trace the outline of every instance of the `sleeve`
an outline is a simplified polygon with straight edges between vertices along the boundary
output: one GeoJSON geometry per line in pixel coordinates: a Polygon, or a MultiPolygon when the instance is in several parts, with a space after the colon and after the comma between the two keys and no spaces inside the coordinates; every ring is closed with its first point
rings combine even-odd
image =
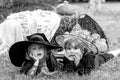
{"type": "Polygon", "coordinates": [[[33,66],[33,62],[26,60],[23,64],[21,68],[20,72],[23,73],[27,75],[27,74],[32,67],[33,66]]]}
{"type": "Polygon", "coordinates": [[[83,69],[79,69],[78,74],[81,75],[86,74],[90,74],[91,70],[93,70],[95,66],[94,63],[94,55],[90,53],[90,54],[85,55],[81,61],[81,62],[83,65],[83,69]]]}
{"type": "Polygon", "coordinates": [[[99,66],[102,66],[100,65],[111,59],[114,57],[112,54],[97,54],[95,57],[95,66],[96,70],[99,66]]]}
{"type": "Polygon", "coordinates": [[[46,63],[47,63],[47,66],[50,72],[56,71],[55,70],[57,67],[57,61],[55,57],[52,53],[49,53],[48,56],[46,63]]]}
{"type": "Polygon", "coordinates": [[[95,68],[94,59],[94,55],[92,54],[87,54],[86,57],[84,71],[85,69],[84,73],[87,74],[89,74],[91,71],[92,70],[95,68]]]}

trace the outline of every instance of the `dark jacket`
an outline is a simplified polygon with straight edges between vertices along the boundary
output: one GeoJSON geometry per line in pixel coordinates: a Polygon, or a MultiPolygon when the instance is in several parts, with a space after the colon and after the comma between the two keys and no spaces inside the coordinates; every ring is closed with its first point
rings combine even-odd
{"type": "Polygon", "coordinates": [[[34,76],[37,76],[41,71],[41,69],[43,66],[41,62],[39,64],[36,68],[34,65],[35,61],[31,60],[25,60],[25,61],[22,66],[20,72],[26,75],[28,75],[29,72],[34,66],[36,69],[34,76]]]}
{"type": "MultiPolygon", "coordinates": [[[[57,66],[57,61],[52,53],[48,53],[47,56],[46,60],[45,58],[47,66],[50,72],[56,71],[54,70],[56,69],[58,65],[57,66]]],[[[27,75],[30,70],[30,68],[31,70],[33,66],[34,68],[34,65],[35,61],[31,59],[32,60],[28,60],[26,59],[23,64],[21,68],[20,72],[26,74],[27,75]]],[[[39,63],[39,64],[36,68],[35,76],[37,76],[41,71],[42,66],[43,67],[42,63],[43,65],[42,61],[40,62],[39,63]]]]}
{"type": "Polygon", "coordinates": [[[74,72],[78,72],[79,75],[88,74],[90,73],[93,68],[94,70],[95,65],[94,64],[94,55],[91,53],[88,54],[83,56],[83,57],[80,61],[78,65],[76,66],[73,61],[69,61],[66,57],[63,58],[63,62],[64,66],[63,67],[63,71],[74,72]]]}

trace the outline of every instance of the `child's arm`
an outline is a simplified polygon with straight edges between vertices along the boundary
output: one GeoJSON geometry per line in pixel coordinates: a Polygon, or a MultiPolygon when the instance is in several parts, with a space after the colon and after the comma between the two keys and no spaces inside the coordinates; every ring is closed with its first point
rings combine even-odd
{"type": "Polygon", "coordinates": [[[20,72],[26,74],[27,76],[28,71],[32,68],[33,64],[33,62],[28,60],[26,60],[23,64],[21,68],[20,72]]]}
{"type": "Polygon", "coordinates": [[[85,74],[90,74],[91,71],[95,68],[94,59],[95,55],[94,54],[90,52],[91,53],[87,54],[85,58],[86,58],[85,63],[86,63],[85,68],[85,74]]]}
{"type": "Polygon", "coordinates": [[[94,70],[95,65],[94,67],[94,55],[91,53],[86,54],[88,55],[83,56],[83,60],[82,58],[81,62],[83,65],[83,69],[80,69],[79,67],[78,73],[79,75],[88,74],[90,73],[93,68],[94,70]]]}
{"type": "Polygon", "coordinates": [[[49,53],[46,61],[47,65],[48,68],[50,72],[56,71],[55,70],[57,67],[57,61],[55,57],[52,53],[49,53]]]}
{"type": "Polygon", "coordinates": [[[33,77],[37,75],[36,72],[37,74],[37,72],[39,61],[34,61],[36,62],[32,61],[26,60],[23,64],[21,69],[20,72],[29,76],[33,77]]]}
{"type": "Polygon", "coordinates": [[[106,62],[114,57],[112,54],[98,54],[96,55],[95,56],[95,69],[98,69],[100,67],[98,66],[102,66],[100,65],[106,62]]]}

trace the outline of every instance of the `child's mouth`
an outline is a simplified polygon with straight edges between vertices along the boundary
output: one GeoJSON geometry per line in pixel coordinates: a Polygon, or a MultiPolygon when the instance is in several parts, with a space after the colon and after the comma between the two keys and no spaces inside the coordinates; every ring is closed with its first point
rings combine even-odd
{"type": "Polygon", "coordinates": [[[75,55],[69,55],[69,57],[75,57],[75,55]]]}

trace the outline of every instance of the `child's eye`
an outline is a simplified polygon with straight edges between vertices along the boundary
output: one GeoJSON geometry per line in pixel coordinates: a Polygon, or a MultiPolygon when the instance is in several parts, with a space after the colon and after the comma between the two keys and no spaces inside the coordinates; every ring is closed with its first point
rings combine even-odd
{"type": "Polygon", "coordinates": [[[78,47],[74,47],[74,49],[78,49],[78,47]]]}
{"type": "Polygon", "coordinates": [[[69,50],[72,48],[69,48],[71,47],[67,48],[69,50]]]}
{"type": "Polygon", "coordinates": [[[37,48],[33,47],[32,50],[35,50],[37,48]]]}

